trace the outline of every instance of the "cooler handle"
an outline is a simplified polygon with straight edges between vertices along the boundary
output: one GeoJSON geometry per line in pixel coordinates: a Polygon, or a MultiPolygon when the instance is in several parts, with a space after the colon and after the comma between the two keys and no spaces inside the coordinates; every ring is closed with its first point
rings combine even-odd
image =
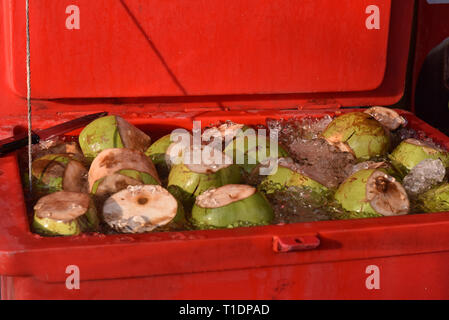
{"type": "Polygon", "coordinates": [[[273,251],[282,253],[283,252],[287,252],[309,250],[316,249],[320,244],[320,240],[317,235],[305,235],[301,236],[273,236],[273,251]]]}

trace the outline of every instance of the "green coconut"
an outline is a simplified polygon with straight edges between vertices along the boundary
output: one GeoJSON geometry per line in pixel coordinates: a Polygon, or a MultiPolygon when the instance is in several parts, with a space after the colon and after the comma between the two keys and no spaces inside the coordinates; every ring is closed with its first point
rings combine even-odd
{"type": "Polygon", "coordinates": [[[214,188],[222,186],[226,184],[231,184],[240,183],[242,179],[241,171],[239,166],[232,164],[232,159],[228,158],[221,151],[205,146],[201,147],[202,156],[199,164],[191,163],[194,161],[186,161],[194,159],[191,156],[194,151],[191,149],[186,153],[182,163],[173,166],[168,177],[168,188],[180,200],[184,203],[188,203],[201,193],[210,188],[214,188]],[[217,156],[217,158],[208,158],[212,153],[211,149],[217,156]]]}
{"type": "Polygon", "coordinates": [[[97,231],[99,226],[99,219],[94,204],[88,194],[75,192],[59,191],[41,198],[34,207],[34,217],[32,227],[35,232],[47,236],[64,236],[77,235],[83,232],[88,232],[97,231]]]}
{"type": "Polygon", "coordinates": [[[232,184],[212,189],[205,192],[196,198],[195,205],[193,206],[191,219],[193,224],[200,228],[230,228],[242,226],[253,226],[270,224],[274,217],[274,212],[266,198],[253,187],[247,185],[232,184]]]}
{"type": "Polygon", "coordinates": [[[127,233],[137,233],[148,232],[172,222],[175,218],[182,219],[183,212],[182,207],[178,207],[178,201],[165,189],[158,185],[140,185],[138,186],[130,186],[114,194],[106,200],[103,206],[103,213],[104,221],[112,228],[117,231],[127,233]]]}
{"type": "Polygon", "coordinates": [[[263,180],[262,185],[265,192],[270,193],[275,192],[279,188],[289,187],[291,186],[306,187],[311,189],[316,192],[320,193],[327,192],[329,188],[327,188],[320,183],[310,178],[302,172],[297,164],[293,162],[293,160],[289,158],[280,158],[277,163],[277,167],[273,167],[272,173],[270,174],[263,180]]]}
{"type": "Polygon", "coordinates": [[[364,160],[377,156],[383,155],[387,153],[390,143],[390,136],[388,131],[376,120],[369,114],[361,112],[351,112],[337,117],[329,124],[322,134],[328,142],[337,146],[344,151],[350,150],[355,155],[357,159],[364,160]]]}
{"type": "Polygon", "coordinates": [[[107,149],[101,152],[93,161],[88,174],[89,191],[97,197],[102,198],[106,197],[123,189],[130,185],[151,184],[161,184],[156,170],[150,158],[140,151],[124,148],[115,148],[113,149],[107,149]]]}
{"type": "Polygon", "coordinates": [[[88,124],[82,131],[79,136],[79,143],[84,155],[87,159],[92,160],[103,150],[111,148],[125,148],[137,150],[143,152],[147,150],[151,143],[150,137],[140,130],[119,116],[109,115],[95,120],[88,124]]]}
{"type": "Polygon", "coordinates": [[[364,169],[356,172],[350,176],[340,185],[335,194],[335,198],[343,208],[357,217],[390,216],[408,214],[410,206],[409,201],[406,191],[396,179],[389,175],[382,169],[364,169]]]}
{"type": "Polygon", "coordinates": [[[72,154],[47,154],[37,159],[32,162],[33,190],[39,195],[43,195],[58,191],[87,192],[87,170],[83,164],[79,161],[74,159],[72,154]]]}
{"type": "Polygon", "coordinates": [[[276,159],[282,157],[288,157],[288,153],[284,149],[284,148],[275,141],[266,137],[267,136],[252,134],[247,134],[245,131],[245,134],[241,134],[235,137],[234,141],[226,146],[224,151],[227,156],[233,157],[234,163],[242,167],[245,171],[249,173],[259,164],[270,159],[276,159]],[[271,144],[276,144],[275,148],[273,148],[274,153],[272,155],[271,144]]]}
{"type": "Polygon", "coordinates": [[[166,163],[165,158],[165,154],[168,148],[172,142],[171,139],[171,134],[169,134],[162,137],[156,141],[146,150],[145,154],[150,157],[152,161],[156,166],[159,165],[164,164],[166,163]]]}
{"type": "Polygon", "coordinates": [[[449,153],[446,151],[416,139],[406,139],[399,144],[393,151],[389,156],[393,166],[399,171],[402,177],[408,174],[410,170],[422,161],[428,159],[440,159],[445,167],[449,167],[449,153]]]}
{"type": "Polygon", "coordinates": [[[418,196],[418,200],[419,206],[424,212],[445,212],[449,211],[449,186],[448,182],[433,188],[418,196]]]}

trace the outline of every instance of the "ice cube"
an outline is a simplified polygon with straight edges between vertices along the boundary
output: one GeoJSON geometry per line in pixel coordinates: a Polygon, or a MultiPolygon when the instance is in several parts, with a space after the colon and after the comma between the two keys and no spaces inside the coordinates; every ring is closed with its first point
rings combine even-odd
{"type": "Polygon", "coordinates": [[[437,159],[426,159],[422,161],[411,170],[403,180],[403,185],[409,195],[415,196],[428,190],[437,184],[442,182],[445,176],[446,172],[445,168],[441,160],[437,159]]]}

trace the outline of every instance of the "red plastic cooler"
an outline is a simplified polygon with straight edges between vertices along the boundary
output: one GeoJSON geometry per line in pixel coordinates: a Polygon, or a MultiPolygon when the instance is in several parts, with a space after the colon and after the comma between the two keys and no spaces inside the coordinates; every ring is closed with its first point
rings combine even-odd
{"type": "MultiPolygon", "coordinates": [[[[122,116],[147,132],[154,139],[178,127],[192,128],[192,120],[201,120],[203,127],[219,119],[251,124],[264,123],[266,119],[332,115],[348,111],[344,107],[394,104],[403,96],[415,1],[383,0],[305,0],[301,1],[241,0],[220,1],[160,0],[30,0],[31,76],[34,128],[44,128],[80,115],[105,110],[122,116]]],[[[0,158],[0,269],[3,299],[308,299],[449,298],[449,214],[441,213],[340,221],[331,221],[220,230],[153,233],[130,235],[86,235],[71,237],[44,238],[30,232],[16,154],[0,158]],[[72,265],[79,267],[80,289],[66,287],[67,267],[72,265]]],[[[2,0],[1,68],[1,136],[8,136],[26,123],[25,20],[25,1],[2,0]]],[[[411,127],[421,130],[448,149],[449,138],[405,111],[411,127]]]]}

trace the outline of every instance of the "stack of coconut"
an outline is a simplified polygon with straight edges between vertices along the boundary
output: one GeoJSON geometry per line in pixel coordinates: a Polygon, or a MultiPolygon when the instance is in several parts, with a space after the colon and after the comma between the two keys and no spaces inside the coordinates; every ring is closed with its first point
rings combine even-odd
{"type": "Polygon", "coordinates": [[[281,188],[294,186],[308,188],[318,192],[331,192],[348,214],[344,218],[399,215],[410,213],[409,196],[419,198],[424,211],[448,210],[446,202],[440,200],[436,206],[435,199],[449,199],[449,186],[443,182],[445,170],[449,165],[449,156],[447,152],[435,146],[413,139],[404,140],[388,155],[392,143],[391,132],[406,124],[405,120],[393,111],[375,106],[366,112],[354,112],[335,117],[319,137],[329,146],[341,152],[354,163],[346,179],[329,185],[305,171],[294,154],[289,156],[290,146],[282,146],[270,138],[249,132],[249,127],[229,121],[205,130],[199,145],[193,143],[193,136],[187,131],[174,132],[161,138],[152,144],[149,136],[120,117],[112,115],[95,120],[85,127],[79,137],[79,146],[75,143],[63,143],[39,155],[32,163],[33,189],[39,199],[34,207],[33,229],[42,235],[76,235],[83,232],[98,231],[102,221],[116,232],[133,233],[146,232],[168,226],[183,226],[187,222],[197,228],[214,228],[262,225],[272,223],[274,212],[264,193],[276,192],[281,188]],[[416,168],[429,165],[442,167],[442,176],[420,177],[420,179],[434,179],[421,188],[412,183],[408,189],[406,181],[416,177],[416,168]],[[264,189],[245,184],[244,175],[259,173],[264,189]],[[389,157],[389,161],[376,162],[371,160],[383,156],[389,157]],[[278,154],[270,155],[274,143],[278,154]]]}

